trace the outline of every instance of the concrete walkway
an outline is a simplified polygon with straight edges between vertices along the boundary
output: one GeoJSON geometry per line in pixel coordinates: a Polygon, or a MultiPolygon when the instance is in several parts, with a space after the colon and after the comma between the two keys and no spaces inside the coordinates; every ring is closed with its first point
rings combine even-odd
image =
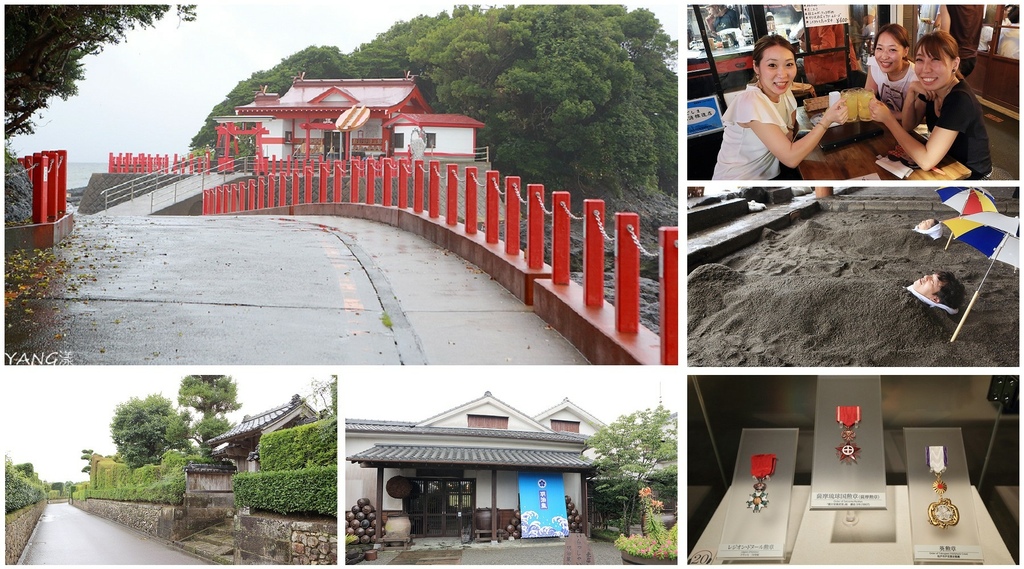
{"type": "Polygon", "coordinates": [[[47,505],[19,562],[24,565],[192,565],[210,564],[170,546],[160,540],[132,530],[111,521],[91,515],[65,503],[47,505]]]}
{"type": "Polygon", "coordinates": [[[387,225],[362,220],[333,217],[125,217],[79,216],[71,242],[58,250],[68,264],[66,289],[45,300],[28,301],[28,311],[8,310],[5,349],[9,364],[20,358],[58,353],[66,364],[574,364],[587,363],[574,347],[478,268],[420,238],[387,225]]]}
{"type": "MultiPolygon", "coordinates": [[[[442,564],[447,565],[506,565],[511,566],[562,565],[565,551],[565,541],[555,538],[506,541],[497,544],[479,543],[465,545],[455,544],[449,547],[418,548],[414,546],[412,551],[403,556],[405,552],[392,550],[379,552],[377,561],[363,561],[360,565],[442,564]]],[[[595,565],[622,565],[621,554],[612,543],[590,540],[590,546],[595,565]]],[[[416,542],[425,541],[417,538],[416,542]]]]}

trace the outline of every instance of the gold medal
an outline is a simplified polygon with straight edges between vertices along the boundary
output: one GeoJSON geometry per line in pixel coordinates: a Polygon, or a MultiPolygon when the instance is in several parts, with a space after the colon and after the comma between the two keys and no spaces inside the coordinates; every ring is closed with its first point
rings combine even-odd
{"type": "Polygon", "coordinates": [[[957,525],[959,521],[959,513],[957,507],[947,498],[943,496],[948,487],[941,479],[941,474],[945,471],[947,462],[946,447],[942,446],[930,446],[927,450],[927,458],[930,470],[935,474],[936,480],[932,485],[933,489],[939,497],[939,501],[929,504],[928,513],[929,524],[944,529],[948,527],[957,525]]]}

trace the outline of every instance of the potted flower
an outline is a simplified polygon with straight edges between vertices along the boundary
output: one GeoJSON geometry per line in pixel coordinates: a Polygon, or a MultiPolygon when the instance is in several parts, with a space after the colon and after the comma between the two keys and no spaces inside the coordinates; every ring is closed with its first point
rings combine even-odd
{"type": "Polygon", "coordinates": [[[671,530],[667,530],[661,519],[660,513],[663,506],[662,502],[652,499],[652,493],[650,487],[644,487],[639,493],[644,513],[642,526],[644,532],[640,535],[620,536],[615,542],[616,548],[620,550],[623,564],[660,564],[673,565],[677,564],[677,542],[678,524],[674,525],[671,530]]]}

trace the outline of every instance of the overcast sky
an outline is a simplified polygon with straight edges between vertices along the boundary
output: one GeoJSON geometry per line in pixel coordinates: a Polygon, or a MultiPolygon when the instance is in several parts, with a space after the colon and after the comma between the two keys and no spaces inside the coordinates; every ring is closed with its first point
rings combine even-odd
{"type": "Polygon", "coordinates": [[[225,370],[208,368],[194,369],[170,367],[55,367],[19,368],[6,374],[3,390],[4,412],[0,414],[0,435],[4,450],[15,464],[31,462],[42,479],[52,482],[88,480],[88,475],[80,471],[87,464],[80,459],[82,449],[91,449],[103,455],[115,454],[116,449],[110,437],[110,423],[117,405],[134,397],[143,398],[156,392],[176,403],[181,377],[195,373],[231,375],[238,385],[238,400],[243,407],[228,417],[236,423],[248,414],[252,415],[287,403],[294,393],[304,397],[312,394],[312,380],[329,380],[331,374],[318,368],[239,367],[225,370]]]}
{"type": "MultiPolygon", "coordinates": [[[[35,114],[36,134],[15,136],[12,146],[18,156],[45,150],[67,149],[70,162],[107,162],[108,153],[184,154],[213,107],[240,81],[247,79],[256,71],[269,70],[285,58],[309,46],[335,45],[346,54],[391,28],[395,22],[451,11],[455,3],[426,0],[418,2],[329,3],[298,2],[263,4],[228,2],[200,2],[195,22],[179,22],[173,8],[154,28],[130,31],[125,42],[107,47],[98,55],[84,58],[85,80],[78,82],[79,94],[66,101],[54,98],[49,108],[35,114]]],[[[630,10],[641,7],[651,10],[669,35],[678,39],[680,4],[625,4],[630,10]]]]}
{"type": "Polygon", "coordinates": [[[625,414],[657,406],[660,399],[669,411],[680,412],[684,398],[685,377],[679,368],[622,366],[582,368],[560,367],[504,367],[450,368],[427,379],[418,374],[389,374],[376,381],[389,396],[377,397],[360,382],[344,381],[339,384],[345,417],[357,419],[378,419],[419,421],[481,397],[488,391],[496,398],[532,417],[560,403],[567,397],[578,406],[607,424],[625,414]]]}

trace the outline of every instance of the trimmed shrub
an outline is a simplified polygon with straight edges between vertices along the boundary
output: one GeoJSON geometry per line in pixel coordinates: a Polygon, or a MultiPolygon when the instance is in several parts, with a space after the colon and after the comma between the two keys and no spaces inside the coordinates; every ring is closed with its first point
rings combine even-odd
{"type": "Polygon", "coordinates": [[[264,434],[260,440],[260,468],[263,472],[294,470],[311,467],[337,465],[338,461],[338,441],[336,420],[324,420],[305,425],[264,434]]]}
{"type": "Polygon", "coordinates": [[[14,468],[10,461],[5,461],[5,514],[12,512],[45,499],[47,495],[41,485],[29,480],[21,470],[14,468]]]}
{"type": "Polygon", "coordinates": [[[236,474],[233,478],[236,507],[247,507],[284,514],[295,513],[313,513],[332,516],[337,516],[338,488],[337,484],[338,468],[336,464],[331,466],[321,466],[289,471],[266,471],[236,474]]]}
{"type": "Polygon", "coordinates": [[[75,499],[92,498],[125,501],[148,502],[175,505],[182,504],[185,491],[185,475],[183,471],[173,472],[147,486],[128,486],[99,489],[88,489],[75,494],[75,499]]]}

